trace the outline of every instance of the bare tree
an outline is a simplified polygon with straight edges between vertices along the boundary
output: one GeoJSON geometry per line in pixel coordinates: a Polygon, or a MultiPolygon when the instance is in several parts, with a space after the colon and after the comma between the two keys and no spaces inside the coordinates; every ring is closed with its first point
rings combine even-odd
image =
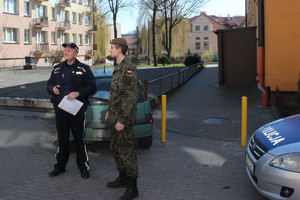
{"type": "Polygon", "coordinates": [[[159,10],[164,1],[162,0],[141,0],[141,4],[143,8],[144,7],[145,10],[150,10],[151,16],[152,34],[152,47],[154,63],[154,66],[157,66],[156,51],[156,41],[155,36],[156,32],[155,27],[156,29],[156,17],[157,13],[161,10],[159,10]]]}
{"type": "Polygon", "coordinates": [[[109,9],[112,14],[113,19],[114,31],[114,38],[117,38],[117,29],[116,25],[117,15],[120,10],[120,9],[131,6],[133,4],[133,0],[105,0],[106,3],[108,3],[109,9]]]}
{"type": "Polygon", "coordinates": [[[163,0],[163,2],[161,12],[164,17],[165,25],[165,48],[167,52],[169,60],[170,62],[171,60],[172,44],[172,31],[175,26],[179,24],[182,20],[186,18],[192,14],[199,8],[206,4],[209,0],[188,0],[190,1],[184,0],[163,0]]]}

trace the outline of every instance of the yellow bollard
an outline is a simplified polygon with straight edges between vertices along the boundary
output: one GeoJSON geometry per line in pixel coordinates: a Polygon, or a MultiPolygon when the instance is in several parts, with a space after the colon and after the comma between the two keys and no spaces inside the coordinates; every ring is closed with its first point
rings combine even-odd
{"type": "Polygon", "coordinates": [[[166,142],[166,97],[167,97],[166,95],[162,95],[161,98],[161,142],[164,143],[166,142]]]}
{"type": "Polygon", "coordinates": [[[246,147],[247,139],[247,97],[243,96],[242,99],[242,118],[241,122],[242,120],[241,129],[241,145],[242,147],[246,147]]]}

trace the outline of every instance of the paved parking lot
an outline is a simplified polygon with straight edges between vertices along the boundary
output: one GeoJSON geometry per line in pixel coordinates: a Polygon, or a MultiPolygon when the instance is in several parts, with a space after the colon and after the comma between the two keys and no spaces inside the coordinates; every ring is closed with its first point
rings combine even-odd
{"type": "MultiPolygon", "coordinates": [[[[167,140],[165,144],[160,143],[160,106],[156,107],[153,111],[154,121],[154,140],[153,145],[149,150],[137,149],[139,168],[138,186],[140,194],[138,199],[149,200],[193,200],[220,199],[224,200],[241,199],[265,200],[265,198],[258,194],[251,185],[245,172],[244,159],[245,148],[240,147],[239,137],[240,133],[240,95],[257,93],[250,90],[244,93],[239,87],[233,89],[217,86],[217,68],[206,68],[194,77],[174,94],[167,98],[167,140]],[[228,119],[230,123],[207,123],[206,119],[228,119]]],[[[91,173],[91,177],[86,180],[81,178],[76,165],[75,154],[71,154],[66,173],[54,178],[48,178],[48,172],[52,170],[55,159],[56,132],[53,113],[28,110],[0,108],[0,156],[2,161],[0,167],[0,200],[39,199],[68,199],[96,199],[110,200],[118,199],[126,189],[114,189],[106,188],[106,183],[116,177],[117,172],[115,168],[114,161],[110,153],[108,142],[88,144],[91,173]]],[[[271,108],[261,108],[259,99],[254,95],[248,107],[249,118],[248,123],[249,134],[254,130],[267,122],[274,120],[274,116],[271,108]]]]}

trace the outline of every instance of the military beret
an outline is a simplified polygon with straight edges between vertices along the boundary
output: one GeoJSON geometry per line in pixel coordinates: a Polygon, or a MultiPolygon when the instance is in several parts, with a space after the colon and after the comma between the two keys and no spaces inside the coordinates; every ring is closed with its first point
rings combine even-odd
{"type": "Polygon", "coordinates": [[[128,45],[125,39],[123,38],[115,38],[113,39],[112,39],[110,43],[112,44],[116,44],[128,47],[128,45]]]}

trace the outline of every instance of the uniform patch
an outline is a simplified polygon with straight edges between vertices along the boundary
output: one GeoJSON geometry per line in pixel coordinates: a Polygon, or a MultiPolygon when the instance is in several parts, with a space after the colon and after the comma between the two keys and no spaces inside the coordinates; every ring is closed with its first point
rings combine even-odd
{"type": "Polygon", "coordinates": [[[129,71],[128,69],[127,74],[132,74],[134,72],[130,70],[129,71]]]}
{"type": "Polygon", "coordinates": [[[76,74],[78,74],[82,75],[82,72],[76,72],[76,74]]]}

